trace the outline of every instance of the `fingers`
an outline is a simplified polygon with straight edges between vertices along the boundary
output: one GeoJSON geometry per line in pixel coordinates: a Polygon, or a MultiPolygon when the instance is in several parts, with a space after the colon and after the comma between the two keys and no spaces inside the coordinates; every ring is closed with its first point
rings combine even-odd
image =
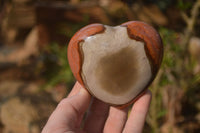
{"type": "Polygon", "coordinates": [[[67,97],[71,97],[79,93],[79,92],[82,87],[78,82],[76,82],[73,88],[70,93],[69,93],[67,97]]]}
{"type": "MultiPolygon", "coordinates": [[[[80,127],[81,122],[84,114],[88,108],[91,100],[91,96],[85,89],[80,86],[80,84],[76,86],[80,89],[79,90],[80,90],[78,94],[75,94],[75,90],[76,92],[78,89],[75,88],[75,89],[74,93],[72,90],[72,93],[68,96],[67,100],[69,104],[68,106],[67,104],[68,108],[72,108],[74,109],[72,111],[77,113],[77,119],[76,124],[77,122],[77,127],[80,127]]],[[[64,102],[65,104],[65,101],[64,102]]],[[[70,122],[71,124],[71,121],[70,122]]]]}
{"type": "Polygon", "coordinates": [[[146,116],[148,112],[149,107],[151,99],[151,95],[152,96],[150,91],[148,90],[145,94],[136,101],[133,106],[129,117],[126,123],[123,133],[142,133],[142,130],[145,122],[146,116]]]}
{"type": "MultiPolygon", "coordinates": [[[[131,111],[130,116],[127,121],[127,109],[119,109],[112,106],[109,111],[109,105],[106,104],[94,98],[89,111],[85,122],[84,129],[87,133],[99,133],[103,132],[108,133],[112,132],[119,133],[123,131],[123,133],[136,133],[134,132],[141,133],[143,128],[146,117],[151,99],[151,94],[148,90],[142,97],[137,100],[133,106],[131,111]],[[108,117],[108,112],[110,113],[108,117]]],[[[82,88],[80,84],[76,83],[70,94],[69,93],[68,98],[62,100],[57,107],[50,117],[47,123],[42,132],[42,133],[61,132],[75,131],[75,130],[79,129],[82,118],[90,103],[91,97],[89,93],[84,89],[82,88]]]]}
{"type": "Polygon", "coordinates": [[[63,99],[59,104],[55,110],[50,117],[46,125],[43,130],[43,133],[49,132],[48,133],[55,131],[53,130],[58,130],[66,132],[67,131],[73,130],[77,127],[80,126],[80,119],[82,118],[90,103],[91,97],[89,93],[79,85],[77,84],[76,84],[73,89],[68,98],[63,99]]]}
{"type": "Polygon", "coordinates": [[[69,108],[73,108],[75,112],[79,115],[85,114],[84,113],[88,107],[90,102],[91,97],[89,93],[83,88],[82,87],[77,81],[67,98],[63,99],[59,104],[57,108],[65,108],[65,107],[69,108]]]}
{"type": "Polygon", "coordinates": [[[84,129],[87,133],[101,133],[103,132],[103,128],[108,115],[109,107],[109,105],[98,100],[94,98],[93,101],[92,106],[91,104],[90,111],[89,110],[88,115],[85,122],[84,129]]]}
{"type": "Polygon", "coordinates": [[[106,122],[104,129],[104,133],[122,133],[122,131],[126,122],[127,118],[127,116],[128,108],[122,109],[117,108],[113,107],[110,107],[109,115],[106,122]]]}

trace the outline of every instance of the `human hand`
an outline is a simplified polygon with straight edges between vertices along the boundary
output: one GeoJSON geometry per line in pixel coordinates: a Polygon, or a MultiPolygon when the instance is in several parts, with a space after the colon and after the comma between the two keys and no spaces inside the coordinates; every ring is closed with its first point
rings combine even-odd
{"type": "Polygon", "coordinates": [[[110,107],[109,105],[102,102],[96,99],[92,99],[91,95],[84,89],[83,89],[79,83],[76,83],[74,87],[70,93],[67,98],[63,99],[58,105],[54,112],[51,115],[48,121],[43,129],[42,133],[103,133],[101,132],[108,133],[141,133],[145,122],[146,117],[149,107],[151,99],[151,92],[148,90],[135,102],[131,110],[129,117],[128,117],[128,107],[121,109],[114,107],[110,107]],[[84,115],[88,108],[89,108],[87,116],[83,124],[82,122],[84,115]],[[90,106],[90,101],[92,102],[90,106]]]}

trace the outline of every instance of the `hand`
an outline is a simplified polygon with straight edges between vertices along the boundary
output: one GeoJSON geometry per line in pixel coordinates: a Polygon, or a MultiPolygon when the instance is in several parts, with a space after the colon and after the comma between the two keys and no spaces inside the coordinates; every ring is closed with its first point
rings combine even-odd
{"type": "Polygon", "coordinates": [[[92,99],[91,95],[84,89],[83,89],[79,83],[76,83],[74,87],[70,93],[67,98],[64,99],[60,102],[55,110],[50,117],[48,121],[43,129],[42,133],[103,133],[101,132],[108,133],[141,133],[143,129],[144,124],[150,103],[151,99],[151,93],[149,90],[135,102],[131,110],[129,117],[127,119],[128,113],[128,108],[121,109],[114,107],[110,107],[106,104],[94,98],[92,99]],[[90,106],[87,116],[84,122],[84,124],[82,123],[83,117],[85,113],[90,106]],[[91,106],[90,101],[92,101],[91,106]]]}

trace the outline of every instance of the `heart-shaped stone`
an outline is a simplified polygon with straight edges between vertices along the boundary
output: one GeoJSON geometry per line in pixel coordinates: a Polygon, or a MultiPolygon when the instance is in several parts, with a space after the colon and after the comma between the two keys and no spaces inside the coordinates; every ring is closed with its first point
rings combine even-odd
{"type": "Polygon", "coordinates": [[[155,77],[162,61],[163,53],[163,47],[161,38],[157,31],[153,28],[147,24],[142,22],[136,21],[131,21],[121,25],[113,27],[105,25],[99,24],[92,24],[85,27],[78,31],[72,38],[68,46],[68,60],[72,71],[75,77],[81,85],[85,88],[95,97],[103,101],[112,105],[123,105],[128,104],[134,101],[137,97],[141,95],[144,90],[148,87],[155,77]]]}

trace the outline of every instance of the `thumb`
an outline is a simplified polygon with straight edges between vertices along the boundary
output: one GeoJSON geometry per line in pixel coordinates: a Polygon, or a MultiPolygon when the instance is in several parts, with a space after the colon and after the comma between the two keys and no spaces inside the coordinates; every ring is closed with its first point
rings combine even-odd
{"type": "Polygon", "coordinates": [[[83,88],[79,85],[75,85],[72,91],[75,89],[80,89],[80,91],[76,94],[70,97],[64,99],[60,102],[55,110],[50,117],[46,125],[43,130],[46,129],[52,129],[49,131],[52,131],[54,129],[59,129],[59,127],[63,127],[62,131],[71,131],[75,128],[79,127],[83,116],[85,112],[89,106],[91,98],[91,95],[83,88]],[[76,88],[79,87],[81,88],[76,88]]]}

